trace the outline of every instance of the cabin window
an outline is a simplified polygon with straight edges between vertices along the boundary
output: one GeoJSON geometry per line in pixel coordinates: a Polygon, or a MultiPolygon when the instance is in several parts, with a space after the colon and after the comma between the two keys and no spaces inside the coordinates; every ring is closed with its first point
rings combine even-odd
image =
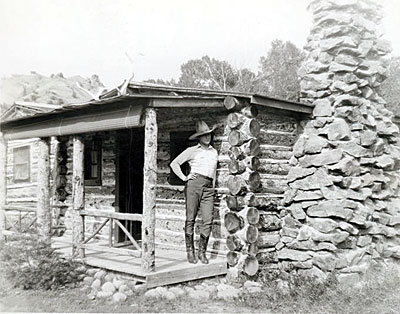
{"type": "MultiPolygon", "coordinates": [[[[180,132],[170,132],[170,161],[174,160],[179,154],[189,147],[197,144],[197,140],[190,140],[188,139],[191,135],[195,133],[195,131],[182,131],[180,132]]],[[[174,172],[170,168],[169,183],[173,185],[184,185],[184,182],[180,178],[176,176],[174,172]]],[[[190,167],[188,162],[181,165],[182,172],[187,176],[190,172],[190,167]]]]}
{"type": "Polygon", "coordinates": [[[14,162],[14,182],[17,183],[26,182],[30,182],[30,146],[25,146],[23,147],[14,148],[13,150],[14,162]]]}
{"type": "Polygon", "coordinates": [[[92,186],[101,186],[101,170],[102,164],[101,166],[102,154],[102,143],[100,139],[93,139],[85,141],[84,156],[85,167],[84,171],[85,181],[85,185],[92,186]]]}

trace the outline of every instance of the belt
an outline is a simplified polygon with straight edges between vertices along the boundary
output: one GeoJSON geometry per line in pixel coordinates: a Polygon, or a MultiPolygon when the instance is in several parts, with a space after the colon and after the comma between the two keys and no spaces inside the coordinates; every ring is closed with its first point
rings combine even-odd
{"type": "Polygon", "coordinates": [[[211,181],[214,179],[207,176],[197,173],[195,173],[196,175],[202,178],[207,179],[211,181]]]}

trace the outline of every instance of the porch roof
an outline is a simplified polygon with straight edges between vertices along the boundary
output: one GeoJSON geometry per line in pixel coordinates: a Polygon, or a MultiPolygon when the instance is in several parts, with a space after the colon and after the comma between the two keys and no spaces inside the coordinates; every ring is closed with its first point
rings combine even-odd
{"type": "Polygon", "coordinates": [[[224,97],[233,96],[253,104],[302,115],[308,115],[312,113],[312,105],[270,97],[262,95],[229,91],[220,91],[167,86],[136,82],[128,84],[124,89],[114,89],[100,96],[100,99],[77,104],[68,104],[50,111],[38,112],[33,115],[17,118],[10,121],[2,121],[0,127],[7,140],[38,137],[58,136],[112,129],[138,127],[142,125],[141,116],[144,106],[168,108],[188,107],[223,108],[224,97]]]}

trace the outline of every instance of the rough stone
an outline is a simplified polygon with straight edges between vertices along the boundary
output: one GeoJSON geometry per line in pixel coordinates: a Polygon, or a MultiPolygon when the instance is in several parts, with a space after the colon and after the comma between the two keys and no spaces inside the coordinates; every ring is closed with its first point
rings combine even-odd
{"type": "Polygon", "coordinates": [[[332,271],[335,269],[337,260],[335,256],[331,253],[325,252],[326,253],[321,252],[314,255],[312,259],[312,263],[324,271],[332,271]]]}
{"type": "Polygon", "coordinates": [[[338,148],[340,148],[346,153],[352,156],[360,158],[361,157],[372,157],[372,153],[371,150],[365,148],[356,143],[357,142],[353,140],[343,143],[339,143],[338,148]]]}
{"type": "Polygon", "coordinates": [[[107,273],[104,277],[104,281],[109,282],[113,282],[114,276],[115,278],[114,274],[110,273],[107,273]]]}
{"type": "Polygon", "coordinates": [[[304,155],[304,147],[306,139],[304,135],[301,135],[294,145],[293,148],[293,153],[294,157],[300,157],[304,155]]]}
{"type": "Polygon", "coordinates": [[[346,222],[342,221],[340,221],[338,225],[338,227],[342,230],[346,231],[353,235],[357,235],[359,232],[359,230],[350,224],[346,222]]]}
{"type": "Polygon", "coordinates": [[[149,298],[159,298],[160,296],[159,292],[157,291],[155,290],[157,289],[151,289],[147,291],[146,291],[144,295],[144,297],[149,298]]]}
{"type": "Polygon", "coordinates": [[[301,205],[302,204],[292,204],[288,209],[292,216],[296,219],[301,220],[306,218],[306,215],[301,205]]]}
{"type": "Polygon", "coordinates": [[[300,165],[301,166],[306,168],[315,166],[316,167],[324,166],[326,165],[335,164],[339,162],[341,158],[343,153],[341,149],[335,149],[331,150],[325,150],[318,154],[301,157],[299,161],[300,165]]]}
{"type": "Polygon", "coordinates": [[[353,65],[351,65],[341,64],[336,62],[332,62],[329,68],[329,71],[334,72],[353,72],[355,69],[356,71],[357,66],[353,65]]]}
{"type": "Polygon", "coordinates": [[[390,170],[394,169],[395,162],[394,162],[393,158],[388,155],[384,155],[377,157],[376,160],[377,161],[376,166],[383,169],[390,170]]]}
{"type": "Polygon", "coordinates": [[[108,273],[104,270],[100,270],[96,272],[94,276],[95,279],[99,279],[102,280],[107,274],[108,273]]]}
{"type": "Polygon", "coordinates": [[[96,295],[96,298],[108,298],[112,296],[113,294],[112,292],[108,291],[98,291],[96,295]]]}
{"type": "Polygon", "coordinates": [[[338,63],[349,65],[357,66],[360,62],[360,58],[355,57],[350,55],[342,54],[340,54],[335,57],[335,61],[338,63]]]}
{"type": "Polygon", "coordinates": [[[287,176],[287,182],[292,182],[298,179],[301,179],[308,176],[312,174],[316,171],[316,168],[308,168],[292,167],[292,169],[291,167],[287,176]]]}
{"type": "Polygon", "coordinates": [[[112,282],[116,289],[118,290],[120,287],[121,286],[125,284],[125,281],[116,279],[115,277],[112,282]]]}
{"type": "Polygon", "coordinates": [[[303,252],[286,248],[283,248],[283,249],[277,252],[278,259],[281,260],[303,261],[309,260],[311,257],[311,255],[305,252],[303,252]]]}
{"type": "Polygon", "coordinates": [[[358,123],[362,121],[362,114],[359,108],[352,106],[343,106],[335,109],[335,115],[336,117],[346,119],[353,123],[358,123]]]}
{"type": "Polygon", "coordinates": [[[327,173],[324,169],[320,168],[313,174],[303,179],[298,180],[290,184],[291,188],[293,188],[303,190],[311,190],[320,188],[325,186],[329,186],[333,184],[332,180],[330,178],[327,173]]]}
{"type": "Polygon", "coordinates": [[[305,191],[301,192],[298,192],[294,198],[295,201],[302,201],[317,200],[323,198],[323,196],[321,192],[319,191],[305,191]]]}
{"type": "Polygon", "coordinates": [[[327,117],[332,116],[333,112],[333,107],[332,109],[331,102],[326,98],[324,99],[319,99],[315,101],[314,102],[313,116],[316,117],[327,117]]]}
{"type": "Polygon", "coordinates": [[[127,297],[128,296],[123,293],[119,292],[118,292],[113,295],[113,302],[116,303],[122,303],[126,301],[127,297]]]}
{"type": "Polygon", "coordinates": [[[324,139],[321,137],[317,135],[310,135],[306,141],[305,140],[304,148],[304,152],[308,154],[312,154],[319,153],[323,150],[322,149],[328,146],[328,142],[324,139]]]}
{"type": "Polygon", "coordinates": [[[116,291],[116,287],[110,282],[105,282],[102,286],[101,288],[103,290],[101,291],[108,292],[114,293],[116,291]]]}
{"type": "Polygon", "coordinates": [[[358,176],[360,173],[360,164],[353,157],[349,156],[345,156],[342,160],[338,161],[336,164],[328,166],[327,168],[332,171],[337,172],[345,176],[358,176]]]}
{"type": "Polygon", "coordinates": [[[342,201],[332,200],[327,200],[325,201],[321,201],[318,205],[312,206],[307,209],[307,214],[312,217],[322,217],[320,218],[329,217],[336,217],[341,218],[347,220],[351,219],[352,215],[352,211],[348,208],[344,207],[344,205],[342,201]]]}
{"type": "Polygon", "coordinates": [[[320,232],[309,226],[305,225],[300,228],[297,238],[297,240],[301,241],[308,240],[310,239],[314,241],[325,242],[331,242],[335,244],[341,243],[341,242],[345,241],[349,234],[348,232],[338,230],[338,229],[331,233],[324,233],[320,232]]]}
{"type": "Polygon", "coordinates": [[[132,292],[131,288],[127,285],[126,284],[122,284],[124,285],[119,286],[118,291],[126,294],[125,291],[129,291],[128,290],[132,292]]]}
{"type": "Polygon", "coordinates": [[[96,279],[92,282],[91,287],[91,288],[96,290],[100,289],[101,285],[101,281],[100,279],[96,279]]]}
{"type": "Polygon", "coordinates": [[[361,247],[364,247],[372,243],[372,237],[368,235],[364,235],[366,236],[361,236],[358,238],[357,245],[361,247]]]}
{"type": "Polygon", "coordinates": [[[349,139],[351,135],[351,131],[349,126],[345,120],[341,118],[335,118],[333,122],[329,124],[323,129],[322,134],[327,134],[328,138],[328,140],[333,141],[349,139]]]}
{"type": "Polygon", "coordinates": [[[307,219],[307,221],[313,228],[323,233],[328,233],[334,230],[338,227],[338,223],[336,223],[333,219],[327,218],[311,218],[307,219]]]}
{"type": "Polygon", "coordinates": [[[375,131],[369,130],[365,130],[367,131],[362,132],[361,137],[361,145],[367,147],[373,144],[374,144],[377,139],[377,134],[375,131]]]}

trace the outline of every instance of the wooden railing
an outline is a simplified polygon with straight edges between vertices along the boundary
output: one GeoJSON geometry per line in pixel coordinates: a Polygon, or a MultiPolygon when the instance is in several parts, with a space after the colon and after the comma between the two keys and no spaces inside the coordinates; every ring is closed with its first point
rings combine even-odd
{"type": "Polygon", "coordinates": [[[31,207],[27,206],[15,205],[5,205],[4,210],[4,222],[5,226],[3,231],[4,235],[9,235],[19,233],[26,233],[33,227],[36,222],[36,208],[31,207]],[[17,215],[14,215],[13,220],[11,217],[11,212],[17,212],[17,215]],[[15,216],[17,216],[17,221],[15,221],[15,216]]]}
{"type": "Polygon", "coordinates": [[[83,222],[82,227],[83,240],[78,247],[84,257],[84,249],[88,249],[98,251],[114,253],[133,256],[136,257],[141,257],[142,253],[142,250],[140,246],[127,229],[120,221],[142,221],[142,214],[114,213],[115,212],[95,211],[97,212],[83,210],[80,213],[83,222]],[[120,228],[129,240],[129,244],[133,245],[134,249],[129,249],[117,247],[121,245],[113,245],[114,231],[114,224],[120,228]],[[105,218],[92,234],[85,239],[85,217],[90,217],[105,218]],[[108,246],[91,243],[87,243],[94,238],[108,223],[109,228],[108,237],[108,246]]]}

